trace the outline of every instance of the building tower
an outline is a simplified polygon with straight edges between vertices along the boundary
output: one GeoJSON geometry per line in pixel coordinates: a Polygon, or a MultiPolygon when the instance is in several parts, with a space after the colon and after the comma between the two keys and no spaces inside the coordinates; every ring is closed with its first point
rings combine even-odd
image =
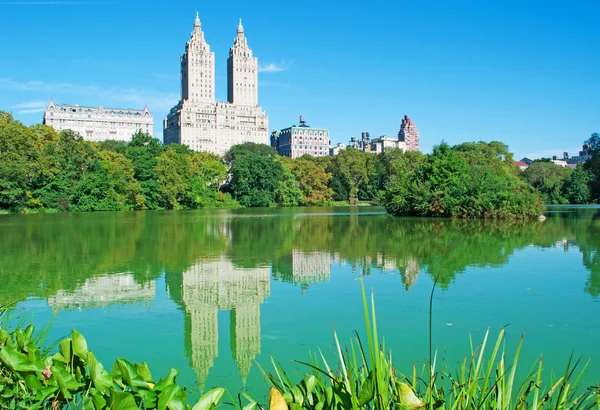
{"type": "Polygon", "coordinates": [[[248,46],[247,40],[245,37],[241,19],[240,19],[235,40],[233,45],[230,50],[228,61],[228,102],[232,104],[248,106],[258,106],[258,59],[253,57],[252,51],[248,46]]]}
{"type": "Polygon", "coordinates": [[[407,151],[419,151],[419,134],[415,124],[406,114],[402,121],[398,135],[398,140],[405,142],[407,151]]]}
{"type": "Polygon", "coordinates": [[[205,39],[198,13],[197,13],[191,38],[186,44],[186,49],[181,58],[181,95],[183,101],[187,100],[195,102],[202,102],[213,103],[215,100],[215,80],[214,75],[215,71],[214,56],[214,52],[210,52],[210,48],[205,39]]]}

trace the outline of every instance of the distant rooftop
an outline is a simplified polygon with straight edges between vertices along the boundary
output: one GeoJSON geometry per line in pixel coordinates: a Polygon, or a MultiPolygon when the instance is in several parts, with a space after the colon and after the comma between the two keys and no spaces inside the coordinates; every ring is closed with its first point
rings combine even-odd
{"type": "Polygon", "coordinates": [[[79,105],[63,104],[55,104],[51,99],[47,109],[53,106],[59,109],[61,108],[73,110],[80,112],[102,111],[108,114],[136,115],[140,115],[146,112],[150,113],[146,105],[143,109],[127,108],[118,108],[86,106],[79,105]]]}

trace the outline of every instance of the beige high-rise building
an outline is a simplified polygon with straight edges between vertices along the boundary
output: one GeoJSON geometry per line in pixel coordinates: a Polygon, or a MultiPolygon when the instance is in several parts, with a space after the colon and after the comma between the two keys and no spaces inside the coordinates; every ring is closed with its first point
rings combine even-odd
{"type": "Polygon", "coordinates": [[[268,116],[258,104],[258,62],[249,47],[241,20],[228,59],[228,102],[215,102],[215,70],[214,55],[205,39],[200,20],[197,14],[191,38],[181,59],[181,100],[169,113],[163,124],[164,130],[163,138],[165,144],[177,143],[184,144],[196,151],[203,151],[223,155],[231,146],[247,142],[269,144],[268,125],[268,116]]]}
{"type": "Polygon", "coordinates": [[[109,140],[130,141],[133,135],[139,131],[153,136],[153,118],[146,105],[142,110],[132,109],[94,107],[62,104],[58,105],[51,99],[44,112],[43,123],[52,127],[58,131],[71,130],[82,136],[85,140],[97,142],[109,140]]]}

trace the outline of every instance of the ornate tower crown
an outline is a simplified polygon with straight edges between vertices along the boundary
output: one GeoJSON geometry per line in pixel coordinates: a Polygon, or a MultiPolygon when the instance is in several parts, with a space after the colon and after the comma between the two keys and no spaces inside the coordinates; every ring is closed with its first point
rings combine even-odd
{"type": "Polygon", "coordinates": [[[237,29],[237,33],[233,45],[230,50],[228,61],[228,102],[236,104],[250,106],[258,106],[258,63],[251,50],[248,45],[241,19],[240,20],[237,29]]]}
{"type": "Polygon", "coordinates": [[[232,47],[230,50],[230,56],[235,55],[241,55],[245,57],[252,57],[252,52],[249,47],[245,34],[241,19],[240,17],[239,24],[237,30],[237,34],[232,47]]]}
{"type": "Polygon", "coordinates": [[[194,25],[190,40],[186,44],[186,48],[181,60],[181,90],[182,100],[189,100],[199,102],[214,102],[215,89],[214,78],[214,53],[210,52],[210,47],[205,39],[198,13],[197,13],[194,21],[194,25]]]}

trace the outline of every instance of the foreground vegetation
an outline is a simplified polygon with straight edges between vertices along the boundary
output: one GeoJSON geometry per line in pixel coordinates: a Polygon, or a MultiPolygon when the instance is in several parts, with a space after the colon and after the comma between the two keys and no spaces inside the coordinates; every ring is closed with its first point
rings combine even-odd
{"type": "MultiPolygon", "coordinates": [[[[505,354],[505,336],[502,330],[492,347],[488,333],[480,345],[474,346],[456,370],[445,364],[438,368],[437,354],[430,349],[430,359],[419,376],[416,365],[410,375],[403,375],[393,366],[392,354],[386,350],[384,341],[379,339],[373,296],[369,305],[363,285],[363,296],[366,330],[366,345],[357,333],[344,350],[333,332],[338,355],[336,363],[329,364],[322,353],[314,355],[311,363],[298,362],[306,366],[307,372],[299,383],[294,383],[281,365],[272,360],[273,373],[260,368],[271,387],[268,408],[273,410],[302,409],[320,410],[343,409],[600,409],[600,385],[586,387],[579,384],[586,365],[578,371],[579,362],[569,362],[563,375],[554,380],[543,373],[541,358],[520,383],[516,377],[522,338],[511,361],[505,354]]],[[[133,364],[122,358],[117,359],[111,373],[107,371],[88,348],[84,337],[73,329],[71,337],[61,341],[55,354],[43,348],[43,333],[35,334],[32,325],[23,329],[21,322],[9,332],[7,325],[0,332],[0,407],[5,408],[37,408],[137,409],[204,410],[215,409],[225,394],[225,389],[216,388],[205,393],[193,407],[186,403],[186,388],[178,385],[176,379],[178,372],[172,369],[166,377],[156,381],[146,364],[133,364]]],[[[229,395],[230,402],[222,402],[241,410],[265,408],[244,392],[236,397],[229,395]]],[[[0,316],[7,316],[7,308],[1,308],[0,316]]]]}

